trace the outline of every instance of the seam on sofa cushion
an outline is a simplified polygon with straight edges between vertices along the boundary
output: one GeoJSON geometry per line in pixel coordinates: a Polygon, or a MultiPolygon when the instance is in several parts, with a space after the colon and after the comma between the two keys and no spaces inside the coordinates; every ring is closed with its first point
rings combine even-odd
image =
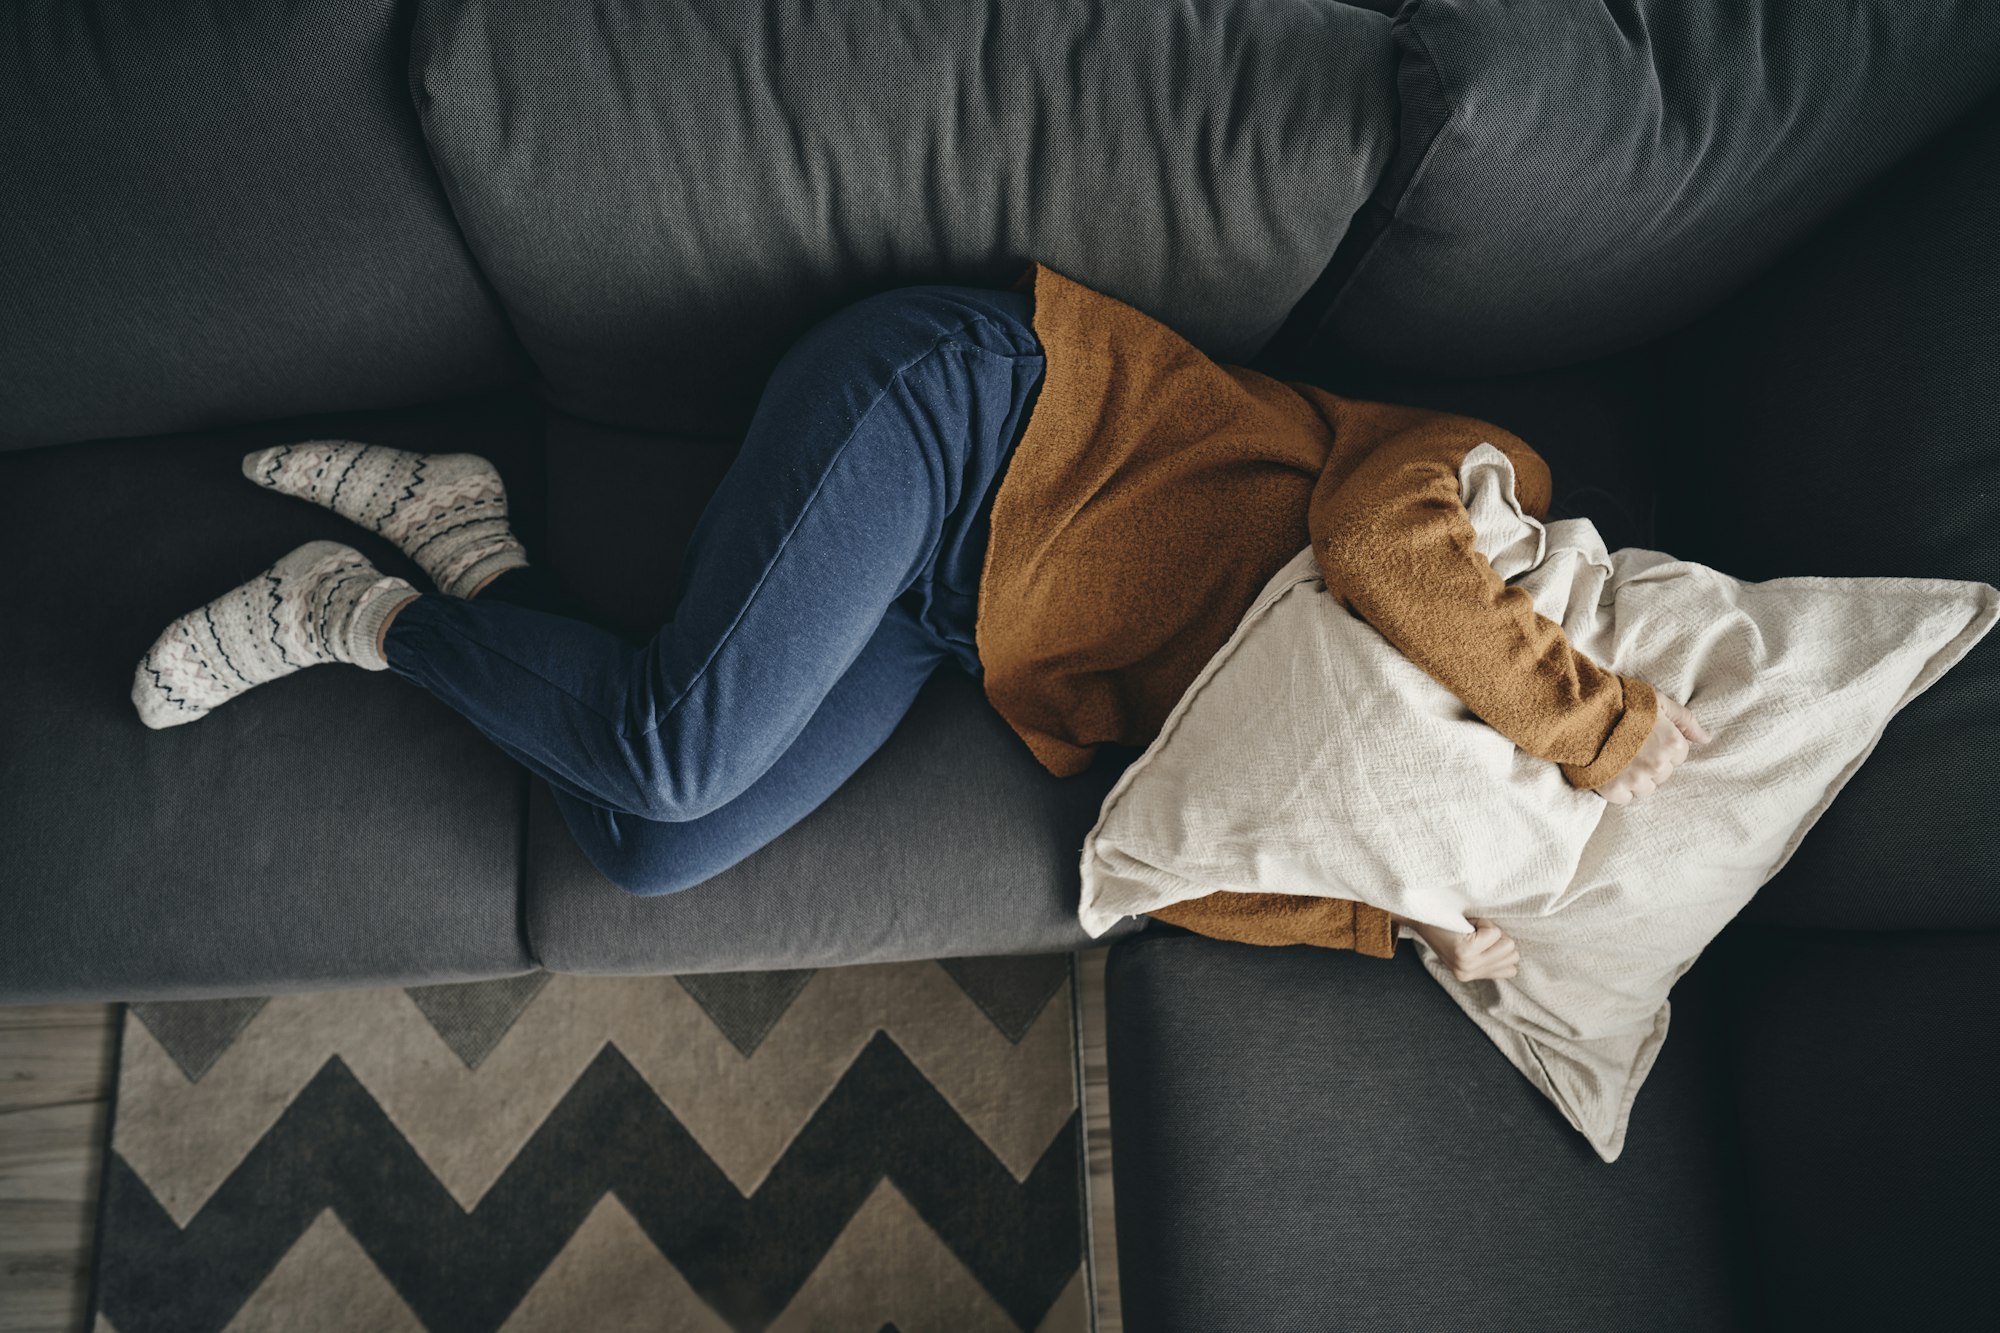
{"type": "Polygon", "coordinates": [[[1428,164],[1447,127],[1457,118],[1458,110],[1445,87],[1438,63],[1414,22],[1421,8],[1421,0],[1410,0],[1392,22],[1392,37],[1397,49],[1395,142],[1374,189],[1354,217],[1327,263],[1271,341],[1270,354],[1288,358],[1321,335],[1341,297],[1358,276],[1401,211],[1402,204],[1428,164]],[[1426,82],[1443,112],[1415,135],[1407,133],[1411,122],[1404,93],[1405,72],[1426,82]],[[1422,140],[1413,163],[1405,168],[1411,143],[1422,140]],[[1421,59],[1411,59],[1411,45],[1421,49],[1421,59]]]}

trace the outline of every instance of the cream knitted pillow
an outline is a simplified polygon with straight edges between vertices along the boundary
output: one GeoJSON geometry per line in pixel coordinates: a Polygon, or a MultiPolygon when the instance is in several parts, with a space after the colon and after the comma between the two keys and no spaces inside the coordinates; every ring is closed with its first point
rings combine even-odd
{"type": "Polygon", "coordinates": [[[1647,549],[1608,551],[1587,519],[1539,523],[1520,509],[1511,461],[1485,443],[1468,453],[1459,475],[1482,555],[1599,665],[1641,678],[1690,706],[1711,735],[1658,791],[1621,808],[1567,784],[1556,765],[1522,752],[1328,594],[1309,547],[1276,574],[1170,715],[1157,738],[1112,788],[1083,847],[1080,922],[1094,938],[1120,918],[1221,890],[1339,896],[1463,932],[1471,915],[1489,916],[1519,941],[1519,975],[1503,981],[1458,982],[1420,939],[1415,945],[1431,975],[1609,1162],[1620,1154],[1632,1103],[1668,1031],[1670,988],[1794,850],[1877,743],[1890,717],[1962,658],[2000,618],[2000,591],[1984,583],[1912,578],[1787,578],[1751,583],[1647,549]]]}

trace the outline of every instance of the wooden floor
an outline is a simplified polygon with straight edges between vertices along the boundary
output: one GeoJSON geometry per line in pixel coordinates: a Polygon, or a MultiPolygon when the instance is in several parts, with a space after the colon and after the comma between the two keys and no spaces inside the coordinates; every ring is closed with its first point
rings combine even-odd
{"type": "Polygon", "coordinates": [[[1078,952],[1081,987],[1082,1049],[1084,1068],[1084,1105],[1092,1239],[1097,1278],[1096,1309],[1098,1333],[1123,1333],[1113,1211],[1113,1187],[1111,1175],[1112,1142],[1107,1072],[1104,974],[1109,947],[1098,947],[1078,952]]]}
{"type": "MultiPolygon", "coordinates": [[[[0,1006],[0,1329],[8,1333],[79,1333],[85,1316],[97,1179],[112,1087],[116,1005],[0,1006]]],[[[1097,1253],[1099,1333],[1121,1333],[1111,1209],[1109,1117],[1103,1018],[1103,977],[1105,948],[1081,952],[1084,1098],[1094,1246],[1097,1253]]]]}
{"type": "Polygon", "coordinates": [[[0,1008],[0,1328],[12,1333],[72,1333],[83,1328],[97,1178],[109,1107],[116,1005],[81,1004],[0,1008]]]}

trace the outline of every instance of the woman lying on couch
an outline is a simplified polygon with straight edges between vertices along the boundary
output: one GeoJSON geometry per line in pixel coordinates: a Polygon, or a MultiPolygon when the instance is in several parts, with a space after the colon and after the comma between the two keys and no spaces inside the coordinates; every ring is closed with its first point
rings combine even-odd
{"type": "MultiPolygon", "coordinates": [[[[636,894],[674,893],[717,874],[781,834],[829,796],[888,737],[934,669],[950,660],[982,680],[987,697],[1050,773],[1077,774],[1103,742],[1144,748],[1270,577],[1310,541],[1330,591],[1507,738],[1615,804],[1652,792],[1705,734],[1682,704],[1592,663],[1478,554],[1457,484],[1459,460],[1484,440],[1513,458],[1524,506],[1542,518],[1552,495],[1546,463],[1511,433],[1459,415],[1354,400],[1212,360],[1160,323],[1037,262],[1008,291],[940,285],[900,287],[853,303],[812,327],[775,366],[737,458],[692,533],[673,620],[640,645],[590,623],[510,532],[500,476],[475,454],[423,455],[337,440],[274,447],[244,459],[251,480],[331,509],[396,543],[438,587],[425,595],[338,542],[313,542],[166,628],[134,673],[133,703],[150,728],[189,723],[252,686],[322,662],[392,670],[428,689],[549,785],[581,849],[612,882],[636,894]]],[[[1261,944],[1308,943],[1390,957],[1398,941],[1394,917],[1347,900],[1219,892],[1152,914],[1203,934],[1261,944]]],[[[1517,951],[1495,926],[1466,936],[1410,922],[1463,980],[1514,975],[1517,951]]]]}

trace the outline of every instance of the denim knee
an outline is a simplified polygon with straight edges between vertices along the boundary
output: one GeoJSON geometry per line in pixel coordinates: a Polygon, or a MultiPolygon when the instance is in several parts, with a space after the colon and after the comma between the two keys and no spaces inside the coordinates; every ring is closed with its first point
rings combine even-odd
{"type": "Polygon", "coordinates": [[[837,346],[850,349],[862,345],[875,347],[902,364],[914,361],[944,341],[964,341],[1007,356],[1037,355],[1042,350],[1031,326],[1032,298],[1026,293],[947,284],[923,284],[893,288],[864,297],[834,312],[808,332],[802,343],[816,336],[837,346]]]}
{"type": "Polygon", "coordinates": [[[656,831],[661,826],[649,825],[646,832],[635,837],[631,826],[632,816],[610,816],[606,811],[588,830],[571,827],[579,846],[599,873],[621,890],[633,896],[654,897],[678,893],[710,877],[714,871],[685,859],[664,854],[667,850],[656,831]],[[608,825],[609,818],[625,821],[627,826],[615,833],[608,825]]]}
{"type": "Polygon", "coordinates": [[[689,876],[682,867],[671,872],[661,867],[642,863],[632,869],[637,873],[621,873],[615,876],[599,866],[600,872],[615,885],[629,895],[648,898],[671,895],[693,887],[711,875],[689,876]]]}
{"type": "Polygon", "coordinates": [[[755,849],[747,846],[720,845],[695,824],[655,821],[616,812],[558,796],[558,806],[580,850],[604,878],[626,893],[641,897],[656,897],[681,892],[718,875],[755,849]]]}

